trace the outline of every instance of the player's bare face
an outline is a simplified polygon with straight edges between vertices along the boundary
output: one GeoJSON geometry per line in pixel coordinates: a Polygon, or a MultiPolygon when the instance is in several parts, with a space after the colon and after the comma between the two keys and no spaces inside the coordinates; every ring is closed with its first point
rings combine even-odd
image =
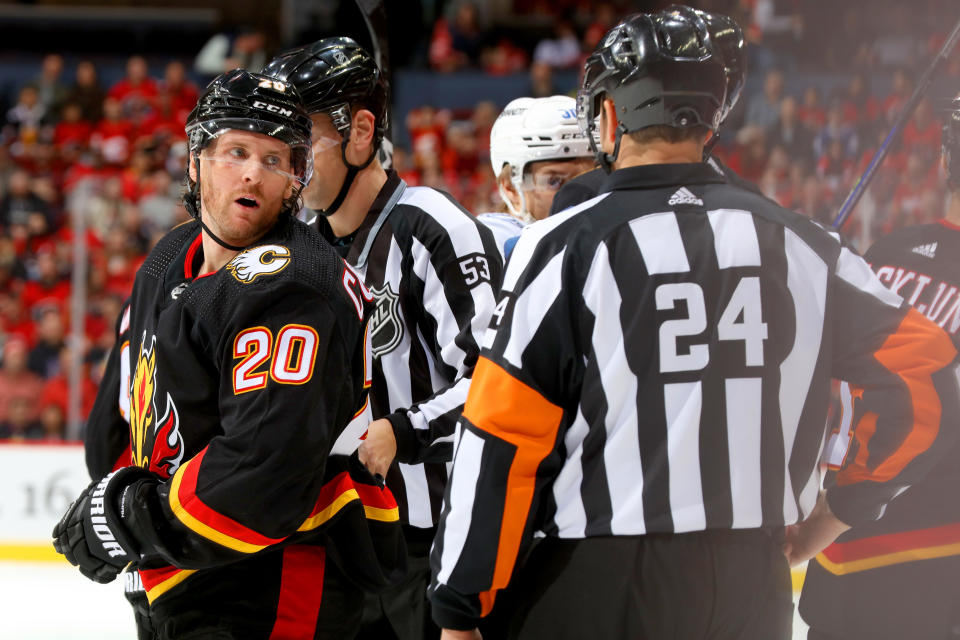
{"type": "Polygon", "coordinates": [[[542,161],[531,163],[525,174],[523,182],[524,194],[528,211],[535,220],[542,220],[548,216],[556,193],[567,181],[580,174],[591,169],[593,165],[592,159],[586,158],[579,158],[570,160],[550,161],[542,161]]]}
{"type": "Polygon", "coordinates": [[[291,195],[294,184],[290,163],[291,150],[288,145],[272,137],[257,133],[237,130],[230,130],[218,137],[215,142],[201,153],[201,195],[203,221],[225,242],[242,247],[259,239],[274,225],[282,208],[284,200],[291,195]]]}
{"type": "Polygon", "coordinates": [[[314,164],[314,177],[303,192],[304,204],[313,209],[325,209],[333,203],[346,176],[347,169],[342,160],[341,151],[342,137],[334,126],[330,117],[324,113],[311,114],[312,126],[312,145],[314,164]]]}

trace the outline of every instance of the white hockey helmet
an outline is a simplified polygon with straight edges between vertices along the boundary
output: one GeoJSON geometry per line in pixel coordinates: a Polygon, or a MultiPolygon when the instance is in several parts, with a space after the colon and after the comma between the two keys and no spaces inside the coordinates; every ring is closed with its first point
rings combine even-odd
{"type": "Polygon", "coordinates": [[[578,126],[575,101],[572,97],[556,95],[544,98],[519,98],[512,101],[506,106],[493,125],[490,136],[490,157],[494,174],[499,177],[504,165],[510,165],[510,181],[520,195],[522,211],[516,211],[500,186],[501,196],[512,214],[523,219],[529,218],[522,187],[524,172],[528,164],[539,161],[573,159],[593,156],[587,138],[578,126]]]}

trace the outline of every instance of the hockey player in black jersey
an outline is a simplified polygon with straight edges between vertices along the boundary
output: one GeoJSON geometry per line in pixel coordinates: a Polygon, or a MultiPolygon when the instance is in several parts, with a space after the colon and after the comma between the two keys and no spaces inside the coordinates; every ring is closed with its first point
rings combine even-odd
{"type": "MultiPolygon", "coordinates": [[[[880,520],[852,528],[809,562],[799,608],[800,614],[810,626],[810,640],[884,640],[949,638],[960,633],[960,590],[957,585],[960,564],[960,447],[956,445],[928,476],[891,502],[880,520]]],[[[946,216],[938,222],[904,228],[878,240],[864,255],[883,284],[948,332],[956,345],[960,346],[960,102],[955,100],[943,132],[943,151],[951,195],[946,216]]],[[[833,471],[842,467],[845,458],[855,458],[876,447],[865,432],[850,429],[872,413],[882,400],[845,385],[843,396],[844,415],[839,428],[827,445],[827,461],[833,471]]],[[[828,486],[839,479],[832,471],[827,478],[828,486]]],[[[954,412],[950,419],[960,425],[960,414],[954,412]]]]}
{"type": "Polygon", "coordinates": [[[371,471],[382,474],[397,498],[409,552],[410,573],[403,585],[380,596],[369,595],[365,606],[363,638],[418,640],[440,633],[430,620],[426,592],[429,576],[428,553],[435,533],[453,449],[455,423],[460,414],[484,333],[495,306],[495,293],[501,277],[500,258],[492,234],[446,194],[426,187],[409,187],[392,171],[384,171],[376,157],[387,121],[387,85],[371,56],[349,38],[329,38],[277,56],[263,72],[294,84],[303,96],[314,125],[313,148],[318,177],[305,192],[305,203],[316,215],[316,225],[362,279],[375,297],[376,310],[371,321],[373,364],[369,426],[361,426],[355,436],[364,437],[359,456],[371,471]]]}
{"type": "MultiPolygon", "coordinates": [[[[69,509],[54,530],[55,547],[92,580],[109,583],[130,562],[136,563],[150,605],[141,638],[343,638],[356,632],[364,590],[384,586],[406,570],[396,502],[349,454],[355,443],[341,434],[364,405],[370,372],[365,344],[369,294],[314,230],[293,219],[302,189],[312,174],[311,122],[294,87],[275,79],[235,69],[213,80],[188,118],[189,188],[185,201],[195,220],[175,228],[156,245],[137,274],[128,310],[119,329],[130,337],[127,350],[119,346],[130,372],[126,417],[118,408],[116,388],[101,388],[105,398],[90,417],[104,434],[129,422],[132,464],[96,480],[69,509]]],[[[118,353],[109,365],[124,368],[118,353]]]]}
{"type": "Polygon", "coordinates": [[[922,477],[956,439],[957,426],[947,418],[958,404],[955,348],[946,333],[881,285],[864,261],[818,224],[726,179],[703,161],[704,148],[720,123],[727,90],[726,62],[704,16],[683,8],[633,15],[612,28],[586,61],[577,114],[602,166],[610,171],[600,195],[525,229],[508,262],[498,306],[463,409],[452,475],[432,556],[432,613],[448,639],[472,638],[478,622],[492,610],[520,558],[533,548],[516,577],[517,606],[508,638],[756,639],[787,640],[792,636],[792,588],[783,543],[784,527],[817,512],[815,526],[790,539],[794,558],[843,528],[875,519],[895,493],[922,477]],[[818,501],[820,453],[832,376],[847,377],[887,400],[876,423],[870,461],[847,461],[844,482],[818,501]]]}

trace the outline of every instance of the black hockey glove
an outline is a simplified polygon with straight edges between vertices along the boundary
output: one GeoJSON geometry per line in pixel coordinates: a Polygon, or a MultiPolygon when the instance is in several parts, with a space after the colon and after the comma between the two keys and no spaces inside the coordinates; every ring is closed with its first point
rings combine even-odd
{"type": "Polygon", "coordinates": [[[128,563],[139,558],[136,547],[123,525],[121,503],[124,490],[140,478],[153,478],[153,473],[137,467],[125,467],[104,477],[100,481],[91,483],[87,488],[70,506],[53,531],[55,551],[64,555],[71,564],[78,567],[83,575],[98,583],[112,582],[128,563]]]}

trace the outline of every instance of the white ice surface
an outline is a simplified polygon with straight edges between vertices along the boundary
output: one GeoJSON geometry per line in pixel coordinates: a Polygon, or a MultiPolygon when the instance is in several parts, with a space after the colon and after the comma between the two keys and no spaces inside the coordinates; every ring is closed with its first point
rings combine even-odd
{"type": "MultiPolygon", "coordinates": [[[[39,562],[35,563],[2,561],[0,565],[0,640],[135,640],[136,634],[131,610],[123,596],[121,579],[106,585],[96,584],[81,576],[77,570],[64,562],[39,562]]],[[[794,625],[794,640],[806,640],[806,626],[795,614],[794,625]]]]}

